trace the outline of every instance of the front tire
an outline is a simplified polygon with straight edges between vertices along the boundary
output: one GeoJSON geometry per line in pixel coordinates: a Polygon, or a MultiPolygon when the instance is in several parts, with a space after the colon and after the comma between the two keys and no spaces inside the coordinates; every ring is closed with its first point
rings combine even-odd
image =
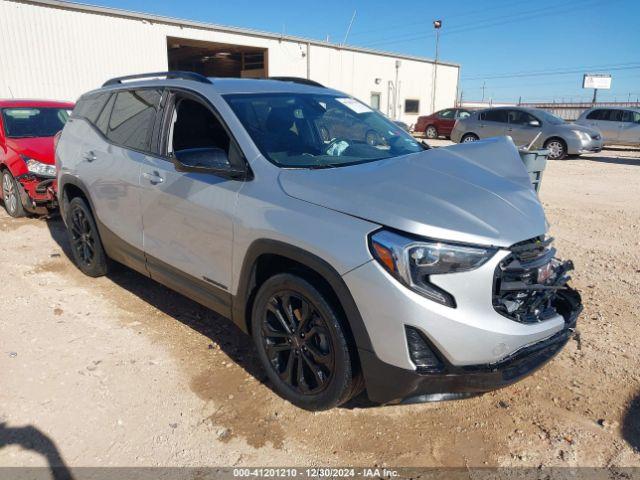
{"type": "Polygon", "coordinates": [[[437,139],[438,137],[438,133],[437,128],[433,125],[429,125],[425,130],[425,134],[426,138],[431,139],[437,139]]]}
{"type": "Polygon", "coordinates": [[[16,218],[24,217],[26,213],[20,197],[17,183],[10,171],[6,170],[1,174],[2,178],[2,189],[4,206],[6,211],[11,217],[16,218]]]}
{"type": "Polygon", "coordinates": [[[317,289],[304,279],[293,274],[278,274],[267,280],[259,289],[252,310],[252,335],[258,351],[259,358],[278,394],[301,408],[314,411],[330,409],[348,401],[357,389],[353,368],[347,341],[335,309],[317,289]]]}
{"type": "Polygon", "coordinates": [[[546,141],[543,148],[549,150],[548,158],[552,160],[560,160],[566,158],[567,154],[567,148],[566,144],[562,139],[556,138],[552,138],[546,141]]]}
{"type": "Polygon", "coordinates": [[[70,202],[66,212],[67,217],[66,221],[73,259],[78,268],[86,275],[92,277],[99,277],[105,275],[108,271],[108,259],[103,247],[96,224],[90,209],[86,202],[81,197],[75,197],[70,202]]]}

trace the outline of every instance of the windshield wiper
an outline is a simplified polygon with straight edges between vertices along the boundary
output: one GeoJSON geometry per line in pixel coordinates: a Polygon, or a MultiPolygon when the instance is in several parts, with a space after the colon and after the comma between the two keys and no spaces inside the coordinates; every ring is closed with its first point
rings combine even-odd
{"type": "Polygon", "coordinates": [[[306,168],[314,170],[317,169],[323,169],[336,168],[341,165],[343,165],[342,163],[338,164],[332,163],[328,163],[324,164],[321,164],[311,165],[307,167],[306,168]]]}

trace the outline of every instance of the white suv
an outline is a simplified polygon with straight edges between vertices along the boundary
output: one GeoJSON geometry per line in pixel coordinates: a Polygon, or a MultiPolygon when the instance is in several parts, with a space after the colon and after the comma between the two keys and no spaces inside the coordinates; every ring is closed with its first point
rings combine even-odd
{"type": "Polygon", "coordinates": [[[304,409],[327,409],[343,403],[365,388],[371,401],[386,403],[482,392],[510,384],[541,366],[563,347],[573,331],[581,307],[580,296],[566,284],[572,264],[555,259],[544,213],[512,141],[502,138],[430,151],[403,130],[353,97],[306,80],[209,79],[192,73],[175,72],[116,79],[80,98],[56,149],[61,207],[78,267],[89,276],[107,275],[111,259],[128,266],[221,313],[253,336],[260,358],[276,391],[304,409]],[[361,132],[376,131],[375,141],[366,140],[361,132]],[[350,121],[333,124],[338,112],[350,121]]]}

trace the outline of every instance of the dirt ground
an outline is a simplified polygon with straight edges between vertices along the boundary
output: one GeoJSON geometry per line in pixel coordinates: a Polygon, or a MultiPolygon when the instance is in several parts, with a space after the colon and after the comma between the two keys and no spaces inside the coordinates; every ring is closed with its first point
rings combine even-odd
{"type": "Polygon", "coordinates": [[[640,352],[638,345],[640,298],[640,151],[620,148],[576,159],[549,163],[541,193],[561,257],[575,260],[574,285],[582,292],[585,310],[579,322],[580,334],[560,355],[536,374],[511,387],[471,399],[440,403],[370,408],[358,401],[348,407],[315,414],[300,410],[278,397],[267,385],[250,343],[230,322],[150,280],[124,268],[98,280],[85,277],[68,260],[66,236],[60,219],[12,219],[0,213],[0,466],[44,466],[63,462],[68,466],[244,466],[249,465],[474,466],[640,466],[640,352]]]}

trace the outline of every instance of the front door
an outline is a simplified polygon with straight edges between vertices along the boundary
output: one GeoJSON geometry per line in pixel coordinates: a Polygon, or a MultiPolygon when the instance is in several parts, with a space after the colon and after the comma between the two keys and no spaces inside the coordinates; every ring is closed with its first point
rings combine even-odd
{"type": "Polygon", "coordinates": [[[536,136],[541,130],[541,124],[539,120],[527,112],[520,110],[508,110],[508,125],[506,134],[509,135],[517,146],[522,146],[530,144],[536,136]]]}
{"type": "Polygon", "coordinates": [[[624,112],[620,128],[619,141],[622,143],[630,145],[640,145],[640,112],[628,110],[624,112]]]}
{"type": "Polygon", "coordinates": [[[438,120],[436,125],[439,135],[448,136],[450,135],[456,121],[455,117],[456,109],[447,109],[442,111],[438,115],[438,120]]]}
{"type": "Polygon", "coordinates": [[[224,314],[228,313],[229,303],[229,289],[232,278],[231,265],[233,234],[233,215],[241,182],[206,173],[186,173],[177,171],[170,157],[190,149],[209,148],[214,147],[223,149],[229,156],[236,147],[220,121],[209,105],[190,95],[175,93],[169,103],[162,136],[166,139],[162,158],[149,158],[142,167],[141,184],[143,192],[142,201],[143,244],[151,277],[224,314]]]}

